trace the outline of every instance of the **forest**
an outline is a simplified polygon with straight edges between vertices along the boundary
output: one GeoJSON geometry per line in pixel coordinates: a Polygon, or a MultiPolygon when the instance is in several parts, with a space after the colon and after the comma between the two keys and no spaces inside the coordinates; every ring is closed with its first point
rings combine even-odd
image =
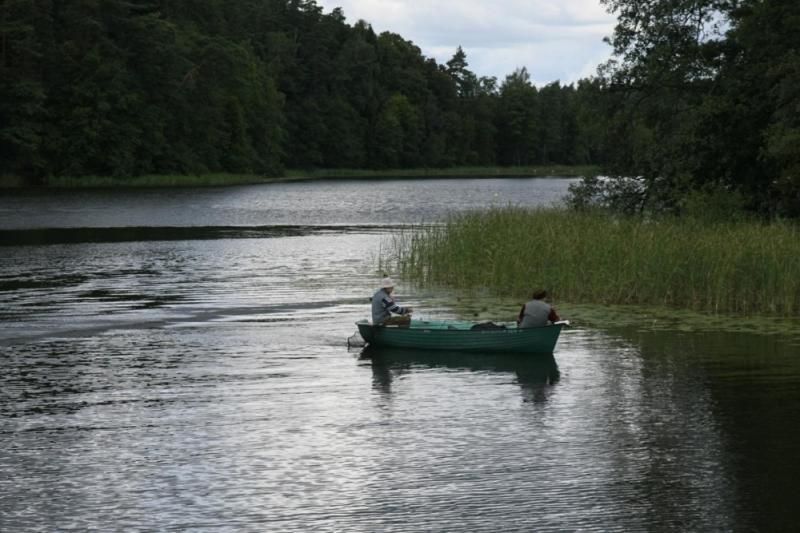
{"type": "Polygon", "coordinates": [[[499,80],[469,70],[468,51],[455,44],[452,58],[443,65],[425,56],[414,43],[392,32],[375,33],[367,20],[350,23],[340,8],[327,13],[313,0],[74,0],[4,0],[0,6],[0,175],[20,176],[33,185],[50,176],[236,173],[279,175],[287,169],[385,169],[556,164],[601,164],[606,178],[588,176],[572,193],[572,207],[605,206],[622,212],[707,210],[744,211],[771,217],[800,216],[800,5],[794,0],[600,0],[618,19],[609,41],[615,54],[593,77],[569,84],[534,85],[524,67],[499,80]]]}

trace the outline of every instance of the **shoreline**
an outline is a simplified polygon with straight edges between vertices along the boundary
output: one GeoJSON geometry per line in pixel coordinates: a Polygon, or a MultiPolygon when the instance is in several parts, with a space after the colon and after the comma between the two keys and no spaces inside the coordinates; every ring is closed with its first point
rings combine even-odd
{"type": "Polygon", "coordinates": [[[147,175],[129,178],[119,178],[108,176],[62,177],[47,178],[44,183],[32,184],[22,178],[14,176],[0,176],[0,189],[7,190],[35,189],[42,190],[100,188],[217,187],[324,180],[352,180],[429,179],[521,178],[552,177],[575,178],[599,173],[599,167],[592,165],[543,165],[541,166],[507,167],[464,167],[442,168],[391,169],[383,170],[343,169],[286,170],[282,176],[269,177],[251,174],[212,173],[195,175],[147,175]]]}

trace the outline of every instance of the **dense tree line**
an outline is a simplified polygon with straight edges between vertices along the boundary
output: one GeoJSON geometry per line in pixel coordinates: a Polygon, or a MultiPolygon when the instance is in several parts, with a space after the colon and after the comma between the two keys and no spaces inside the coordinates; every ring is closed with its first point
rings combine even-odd
{"type": "Polygon", "coordinates": [[[366,21],[349,24],[340,8],[326,14],[313,0],[80,0],[3,0],[0,4],[0,174],[39,178],[51,175],[114,175],[225,172],[276,174],[287,168],[396,168],[471,165],[603,164],[612,180],[589,179],[574,191],[573,205],[602,204],[624,211],[730,212],[741,208],[762,214],[798,216],[800,212],[800,4],[795,0],[601,0],[619,19],[610,41],[615,55],[594,77],[569,85],[534,86],[523,67],[499,81],[470,72],[466,53],[459,47],[444,65],[424,56],[415,44],[391,32],[376,34],[366,21]]]}
{"type": "Polygon", "coordinates": [[[606,102],[604,114],[608,137],[616,140],[605,154],[613,180],[602,181],[591,178],[576,190],[573,198],[578,205],[600,203],[622,211],[690,212],[726,217],[738,212],[749,212],[767,216],[800,216],[800,2],[793,0],[601,0],[619,18],[611,42],[616,58],[601,68],[601,92],[606,102]]]}
{"type": "Polygon", "coordinates": [[[593,110],[598,88],[590,82],[564,86],[557,82],[537,89],[523,68],[500,82],[470,72],[466,54],[460,47],[444,66],[424,56],[416,45],[390,32],[377,35],[365,21],[348,24],[340,8],[326,14],[313,0],[170,0],[4,0],[0,5],[0,173],[37,178],[50,175],[99,175],[132,176],[150,173],[199,173],[212,171],[276,174],[284,168],[369,168],[444,167],[458,165],[515,165],[599,162],[603,156],[603,136],[594,123],[593,110]]]}

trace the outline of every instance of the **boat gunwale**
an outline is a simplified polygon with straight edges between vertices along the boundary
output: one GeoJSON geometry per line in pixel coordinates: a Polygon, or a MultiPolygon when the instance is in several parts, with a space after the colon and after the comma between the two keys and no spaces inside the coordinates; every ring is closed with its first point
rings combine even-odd
{"type": "Polygon", "coordinates": [[[354,324],[359,327],[364,326],[374,330],[426,332],[446,333],[450,334],[455,333],[492,333],[490,334],[498,333],[502,334],[530,332],[554,327],[563,328],[565,324],[561,323],[548,324],[544,326],[526,328],[512,327],[485,329],[432,328],[394,325],[374,325],[362,319],[354,324]]]}

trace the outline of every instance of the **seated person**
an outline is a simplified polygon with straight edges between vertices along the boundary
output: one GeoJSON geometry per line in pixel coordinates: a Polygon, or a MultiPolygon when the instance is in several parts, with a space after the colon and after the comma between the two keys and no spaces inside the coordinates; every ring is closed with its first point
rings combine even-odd
{"type": "Polygon", "coordinates": [[[517,323],[519,328],[541,327],[561,320],[555,309],[544,300],[547,298],[547,292],[543,290],[536,290],[532,296],[532,300],[523,305],[518,318],[517,323]]]}
{"type": "Polygon", "coordinates": [[[411,319],[412,307],[400,307],[392,298],[392,293],[394,289],[394,283],[391,278],[387,277],[382,280],[381,288],[376,291],[372,298],[372,319],[373,325],[392,325],[409,326],[411,319]],[[391,316],[394,313],[400,316],[391,316]]]}

